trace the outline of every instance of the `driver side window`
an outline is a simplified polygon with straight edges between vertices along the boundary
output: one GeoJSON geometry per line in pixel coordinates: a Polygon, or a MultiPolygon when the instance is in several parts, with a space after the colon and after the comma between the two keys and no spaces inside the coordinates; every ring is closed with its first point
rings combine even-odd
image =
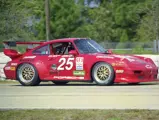
{"type": "Polygon", "coordinates": [[[71,42],[59,42],[61,43],[56,43],[52,44],[52,50],[53,54],[58,55],[68,55],[68,53],[69,51],[74,49],[74,47],[71,42]]]}

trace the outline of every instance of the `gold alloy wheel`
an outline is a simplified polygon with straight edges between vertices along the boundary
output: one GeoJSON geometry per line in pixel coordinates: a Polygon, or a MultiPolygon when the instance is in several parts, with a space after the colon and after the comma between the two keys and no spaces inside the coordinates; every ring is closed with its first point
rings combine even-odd
{"type": "Polygon", "coordinates": [[[97,76],[100,80],[104,81],[105,80],[109,77],[110,73],[108,68],[105,66],[100,66],[97,71],[97,76]]]}
{"type": "Polygon", "coordinates": [[[20,70],[19,76],[22,81],[25,82],[29,82],[33,80],[35,75],[35,71],[33,67],[31,65],[27,64],[28,65],[23,65],[21,69],[20,70]]]}
{"type": "Polygon", "coordinates": [[[34,76],[34,70],[33,69],[29,67],[25,67],[22,71],[22,75],[25,80],[32,80],[32,79],[34,76]]]}

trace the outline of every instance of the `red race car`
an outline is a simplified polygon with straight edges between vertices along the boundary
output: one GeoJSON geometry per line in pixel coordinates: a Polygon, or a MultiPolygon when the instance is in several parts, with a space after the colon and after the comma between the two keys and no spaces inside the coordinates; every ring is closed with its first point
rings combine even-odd
{"type": "Polygon", "coordinates": [[[114,83],[127,82],[125,83],[136,84],[142,82],[149,82],[153,81],[157,79],[158,69],[152,60],[149,58],[131,55],[120,55],[114,54],[110,51],[106,50],[97,43],[91,39],[77,38],[66,38],[64,39],[59,39],[50,41],[34,42],[4,42],[5,49],[4,50],[4,54],[10,57],[13,61],[8,62],[4,68],[5,75],[9,79],[15,79],[19,81],[22,85],[27,86],[31,86],[38,85],[42,81],[51,81],[58,85],[66,84],[70,81],[83,82],[91,82],[95,81],[97,85],[111,85],[114,83]],[[23,46],[22,48],[18,47],[20,52],[14,49],[11,49],[11,47],[19,45],[23,46]],[[28,47],[24,47],[24,45],[28,45],[28,47]],[[20,53],[22,51],[25,53],[20,53]]]}

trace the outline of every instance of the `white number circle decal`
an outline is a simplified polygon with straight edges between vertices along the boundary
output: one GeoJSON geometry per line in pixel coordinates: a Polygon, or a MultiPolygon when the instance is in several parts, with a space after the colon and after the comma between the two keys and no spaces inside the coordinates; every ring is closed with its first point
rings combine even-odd
{"type": "Polygon", "coordinates": [[[60,65],[58,66],[57,70],[62,70],[66,69],[67,70],[71,70],[73,66],[73,62],[74,58],[68,58],[66,62],[66,58],[60,58],[59,61],[60,65]]]}

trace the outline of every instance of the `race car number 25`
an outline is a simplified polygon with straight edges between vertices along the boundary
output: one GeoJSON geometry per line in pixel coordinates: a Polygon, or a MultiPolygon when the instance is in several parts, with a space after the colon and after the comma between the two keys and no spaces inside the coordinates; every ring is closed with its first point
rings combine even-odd
{"type": "Polygon", "coordinates": [[[73,62],[74,58],[67,58],[69,59],[64,58],[60,58],[59,61],[60,65],[58,66],[57,70],[71,70],[73,66],[73,62]]]}

